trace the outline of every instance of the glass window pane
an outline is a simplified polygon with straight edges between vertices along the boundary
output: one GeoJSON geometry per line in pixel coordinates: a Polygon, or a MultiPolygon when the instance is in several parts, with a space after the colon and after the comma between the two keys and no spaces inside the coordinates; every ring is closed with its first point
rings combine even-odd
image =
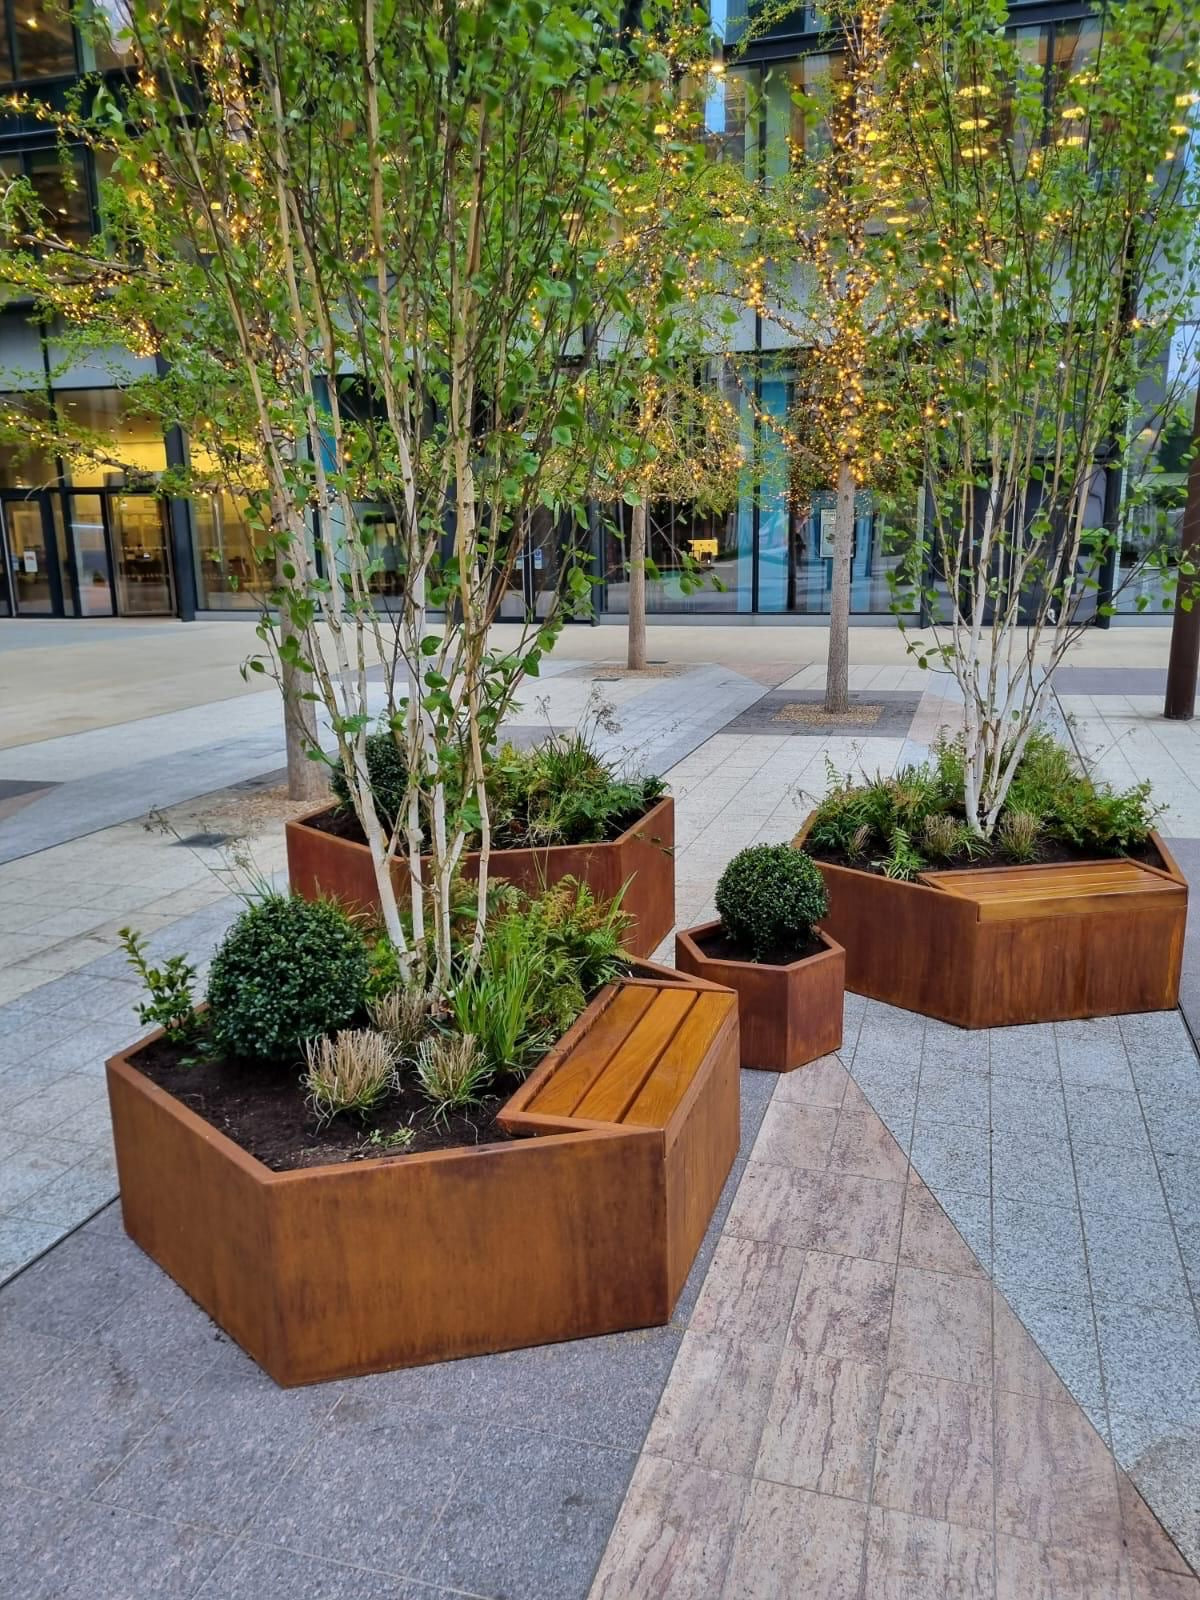
{"type": "Polygon", "coordinates": [[[263,535],[252,523],[248,500],[223,492],[197,493],[192,498],[193,543],[199,606],[203,609],[228,610],[254,608],[271,587],[272,574],[257,556],[256,543],[261,543],[263,535]]]}
{"type": "Polygon", "coordinates": [[[115,389],[56,391],[55,400],[67,421],[88,435],[67,463],[71,481],[76,486],[101,486],[121,488],[166,470],[165,446],[160,422],[155,418],[138,413],[129,406],[122,391],[115,389]]]}
{"type": "Polygon", "coordinates": [[[170,614],[174,609],[173,586],[167,538],[165,506],[157,496],[146,494],[112,494],[108,499],[116,572],[118,610],[121,615],[170,614]]]}
{"type": "Polygon", "coordinates": [[[65,8],[53,0],[12,0],[18,56],[17,77],[22,80],[68,75],[77,70],[73,30],[65,8]]]}
{"type": "Polygon", "coordinates": [[[69,166],[65,168],[56,150],[32,152],[28,158],[30,181],[48,214],[49,224],[60,237],[77,244],[85,244],[92,235],[91,216],[83,154],[77,151],[72,153],[69,166]]]}
{"type": "Polygon", "coordinates": [[[100,495],[75,494],[66,496],[75,553],[81,615],[111,615],[113,610],[108,556],[104,536],[102,505],[100,495]]]}
{"type": "Polygon", "coordinates": [[[45,446],[34,441],[38,426],[46,423],[48,411],[45,399],[39,394],[12,393],[0,396],[0,421],[4,441],[0,448],[0,488],[41,488],[57,482],[58,473],[54,456],[45,446]]]}

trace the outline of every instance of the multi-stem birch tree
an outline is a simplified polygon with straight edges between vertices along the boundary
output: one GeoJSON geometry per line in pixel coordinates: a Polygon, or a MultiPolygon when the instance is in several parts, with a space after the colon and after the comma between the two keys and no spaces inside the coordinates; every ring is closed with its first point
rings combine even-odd
{"type": "Polygon", "coordinates": [[[1000,0],[910,4],[902,0],[889,9],[890,61],[887,93],[900,124],[909,227],[890,239],[899,267],[912,267],[912,296],[892,308],[906,399],[919,444],[914,464],[925,489],[928,518],[908,552],[906,609],[920,602],[931,617],[933,641],[910,646],[923,663],[935,658],[951,671],[963,695],[966,748],[965,813],[972,826],[990,837],[1031,731],[1044,714],[1055,671],[1097,608],[1112,608],[1101,587],[1118,550],[1122,512],[1146,491],[1140,480],[1154,453],[1146,443],[1173,414],[1189,371],[1166,369],[1171,340],[1195,307],[1199,169],[1187,151],[1200,81],[1200,13],[1186,0],[1129,0],[1099,8],[1095,49],[1049,82],[1008,31],[1011,8],[1000,0]]]}
{"type": "MultiPolygon", "coordinates": [[[[279,577],[258,627],[265,650],[251,665],[316,698],[330,725],[371,854],[386,928],[406,972],[437,995],[451,982],[451,881],[468,843],[481,851],[473,955],[481,946],[488,880],[487,754],[499,717],[555,637],[563,607],[527,626],[517,649],[493,650],[488,634],[537,518],[582,528],[599,461],[613,460],[630,428],[637,342],[628,315],[637,261],[611,249],[623,173],[652,171],[661,99],[701,31],[652,5],[632,31],[614,0],[581,7],[549,0],[256,0],[232,10],[180,0],[131,0],[122,22],[131,66],[122,94],[89,87],[60,123],[64,136],[90,143],[105,160],[107,232],[88,249],[71,248],[16,186],[4,208],[11,250],[4,274],[86,337],[129,342],[158,356],[168,375],[143,398],[211,443],[221,462],[249,462],[264,551],[279,577]],[[368,681],[382,664],[382,715],[403,749],[410,778],[402,814],[387,828],[371,794],[364,743],[377,709],[368,681]],[[380,512],[393,529],[401,594],[384,610],[373,591],[380,558],[373,539],[380,512]],[[402,915],[390,867],[402,856],[413,884],[410,917],[402,915]]],[[[587,598],[586,573],[567,557],[557,598],[587,598]]]]}

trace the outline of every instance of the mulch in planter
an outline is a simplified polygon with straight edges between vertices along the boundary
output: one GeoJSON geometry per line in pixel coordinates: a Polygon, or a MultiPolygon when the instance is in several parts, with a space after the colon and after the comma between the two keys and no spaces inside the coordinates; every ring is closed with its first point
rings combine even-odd
{"type": "MultiPolygon", "coordinates": [[[[1032,861],[1014,861],[1000,848],[980,853],[973,859],[961,854],[945,860],[929,861],[921,868],[922,872],[1011,866],[1020,867],[1067,864],[1125,857],[1144,865],[1162,869],[1164,864],[1153,843],[1148,840],[1123,852],[1105,852],[1095,847],[1081,848],[1063,840],[1049,840],[1041,847],[1032,861]]],[[[841,851],[806,841],[802,846],[815,861],[883,876],[883,867],[877,863],[882,856],[869,854],[853,858],[841,851]]],[[[920,842],[916,839],[913,846],[919,850],[920,842]]]]}
{"type": "Polygon", "coordinates": [[[730,937],[720,927],[703,935],[690,935],[705,957],[715,960],[743,962],[777,966],[785,966],[825,951],[827,947],[819,938],[811,937],[798,946],[785,945],[771,948],[765,954],[755,955],[730,937]]]}
{"type": "Polygon", "coordinates": [[[364,1116],[344,1113],[320,1125],[307,1106],[298,1063],[285,1067],[218,1058],[196,1059],[196,1047],[179,1047],[159,1039],[132,1057],[133,1063],[147,1077],[272,1170],[280,1171],[503,1141],[510,1137],[495,1125],[496,1114],[512,1091],[512,1083],[468,1110],[435,1122],[429,1100],[408,1081],[364,1116]],[[404,1146],[369,1142],[373,1130],[383,1137],[406,1125],[414,1128],[415,1138],[404,1146]]]}
{"type": "MultiPolygon", "coordinates": [[[[612,842],[641,820],[659,801],[655,800],[651,805],[615,815],[609,820],[602,838],[597,840],[547,842],[531,838],[522,824],[516,820],[493,830],[491,850],[557,848],[565,845],[571,848],[584,848],[588,844],[612,842]]],[[[358,819],[352,808],[335,805],[328,810],[303,818],[303,826],[361,845],[366,845],[366,838],[358,819]]],[[[478,840],[468,841],[467,849],[478,849],[478,840]]],[[[406,853],[402,839],[399,854],[403,858],[406,853]]]]}

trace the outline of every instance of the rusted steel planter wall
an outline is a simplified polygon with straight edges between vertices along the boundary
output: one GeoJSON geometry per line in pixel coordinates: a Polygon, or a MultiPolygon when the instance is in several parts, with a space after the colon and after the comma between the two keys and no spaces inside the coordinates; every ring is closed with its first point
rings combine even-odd
{"type": "Polygon", "coordinates": [[[680,970],[733,989],[738,995],[742,1063],[744,1067],[787,1072],[838,1049],[842,1042],[846,956],[843,948],[827,934],[816,930],[825,948],[820,952],[783,966],[724,959],[705,954],[704,941],[720,929],[719,920],[676,933],[676,965],[680,970]]]}
{"type": "MultiPolygon", "coordinates": [[[[635,918],[628,947],[635,956],[649,956],[674,926],[674,804],[666,795],[617,840],[588,845],[492,851],[488,876],[505,880],[531,893],[570,875],[587,883],[598,898],[611,899],[628,883],[622,906],[635,918]]],[[[326,814],[330,808],[326,806],[287,822],[285,831],[290,882],[294,892],[311,899],[324,895],[367,913],[378,910],[378,896],[368,846],[311,827],[312,818],[326,814]]],[[[408,896],[410,876],[406,860],[392,861],[393,880],[398,896],[408,896]]],[[[479,855],[473,851],[461,858],[464,877],[478,877],[479,855]]]]}
{"type": "MultiPolygon", "coordinates": [[[[846,951],[846,986],[852,991],[971,1029],[1172,1008],[1178,1003],[1188,885],[1158,834],[1151,836],[1163,866],[1147,871],[1148,891],[1108,895],[1087,889],[1087,862],[1049,867],[995,869],[997,873],[1022,874],[1020,890],[1002,904],[988,905],[938,886],[960,876],[953,872],[932,872],[915,882],[892,881],[870,872],[818,861],[829,892],[830,912],[821,925],[846,951]],[[1081,892],[1073,899],[1063,898],[1063,883],[1076,874],[1081,892]],[[1039,874],[1045,874],[1046,895],[1038,896],[1039,874]]],[[[804,844],[811,816],[795,842],[804,844]]]]}
{"type": "Polygon", "coordinates": [[[608,987],[504,1110],[504,1123],[521,1138],[476,1147],[375,1159],[283,1173],[271,1171],[137,1070],[137,1050],[113,1057],[107,1068],[125,1230],[280,1384],[293,1385],[667,1322],[735,1154],[738,1142],[738,1035],[735,997],[725,991],[647,977],[608,987]],[[607,1119],[539,1113],[536,1093],[581,1062],[597,1075],[624,1072],[629,1101],[607,1119]],[[658,1055],[629,1033],[626,996],[647,990],[647,1018],[665,995],[691,1019],[669,1038],[657,1029],[658,1055]]]}

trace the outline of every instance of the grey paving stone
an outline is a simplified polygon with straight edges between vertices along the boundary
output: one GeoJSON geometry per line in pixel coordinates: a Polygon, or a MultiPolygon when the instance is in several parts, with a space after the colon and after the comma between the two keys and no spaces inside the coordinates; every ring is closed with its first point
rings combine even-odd
{"type": "Polygon", "coordinates": [[[1152,1156],[1143,1151],[1080,1142],[1074,1146],[1075,1169],[1083,1211],[1118,1217],[1132,1217],[1155,1221],[1165,1220],[1167,1206],[1158,1167],[1152,1156]]]}
{"type": "Polygon", "coordinates": [[[31,1220],[55,1224],[64,1230],[73,1227],[111,1201],[118,1188],[113,1160],[107,1153],[89,1156],[50,1181],[13,1207],[16,1213],[31,1220]]]}
{"type": "Polygon", "coordinates": [[[1096,1328],[1090,1296],[1086,1291],[1032,1289],[1020,1283],[1007,1287],[1006,1296],[1012,1309],[1034,1339],[1062,1381],[1081,1405],[1102,1436],[1107,1436],[1108,1422],[1096,1328]]]}
{"type": "Polygon", "coordinates": [[[1161,1055],[1194,1055],[1189,1034],[1181,1012],[1177,1009],[1165,1011],[1123,1014],[1117,1018],[1118,1026],[1136,1075],[1138,1065],[1134,1054],[1161,1055]]]}
{"type": "Polygon", "coordinates": [[[1200,1219],[1193,1221],[1176,1222],[1175,1227],[1185,1271],[1193,1297],[1200,1305],[1200,1219]]]}
{"type": "Polygon", "coordinates": [[[154,1600],[187,1600],[229,1547],[227,1538],[198,1528],[164,1522],[115,1507],[86,1503],[79,1506],[62,1529],[60,1538],[25,1567],[14,1590],[25,1600],[154,1600]]]}
{"type": "Polygon", "coordinates": [[[351,1386],[338,1410],[339,1423],[367,1424],[414,1410],[473,1421],[483,1415],[490,1422],[524,1426],[607,1446],[640,1450],[683,1336],[680,1325],[670,1326],[503,1353],[497,1356],[425,1366],[359,1380],[351,1386]]]}
{"type": "Polygon", "coordinates": [[[945,1189],[937,1191],[936,1198],[986,1271],[991,1272],[993,1257],[992,1207],[988,1196],[945,1189]]]}
{"type": "Polygon", "coordinates": [[[990,1030],[990,1068],[994,1077],[1011,1077],[1058,1081],[1059,1074],[1057,1048],[1053,1025],[1021,1025],[990,1030]]]}
{"type": "Polygon", "coordinates": [[[1177,1241],[1164,1212],[1162,1222],[1108,1215],[1085,1214],[1084,1225],[1092,1290],[1095,1299],[1167,1308],[1190,1303],[1177,1241]]]}
{"type": "Polygon", "coordinates": [[[31,1195],[67,1170],[69,1160],[47,1153],[40,1145],[35,1149],[19,1149],[5,1156],[0,1164],[0,1210],[7,1212],[18,1206],[31,1195]]]}
{"type": "Polygon", "coordinates": [[[1140,1102],[1136,1094],[1065,1084],[1064,1091],[1069,1128],[1073,1144],[1104,1144],[1133,1149],[1148,1154],[1150,1150],[1149,1137],[1140,1102]]]}
{"type": "Polygon", "coordinates": [[[343,1394],[343,1386],[332,1384],[282,1390],[241,1353],[204,1374],[96,1493],[98,1499],[169,1520],[185,1521],[232,1534],[240,1532],[304,1447],[313,1440],[343,1394]]]}
{"type": "Polygon", "coordinates": [[[1143,1093],[1140,1099],[1154,1152],[1160,1156],[1193,1155],[1200,1150],[1200,1096],[1191,1098],[1169,1093],[1163,1095],[1143,1093]]]}
{"type": "Polygon", "coordinates": [[[1120,1091],[1133,1091],[1133,1082],[1120,1030],[1114,1018],[1100,1018],[1054,1024],[1063,1083],[1120,1091]]]}
{"type": "Polygon", "coordinates": [[[922,1067],[918,1086],[917,1117],[920,1124],[953,1123],[986,1129],[990,1124],[990,1086],[987,1076],[958,1068],[930,1065],[926,1062],[922,1067]]]}
{"type": "Polygon", "coordinates": [[[0,1331],[12,1324],[66,1339],[78,1340],[97,1330],[117,1309],[162,1273],[128,1241],[111,1233],[109,1227],[97,1233],[89,1226],[61,1242],[50,1256],[34,1263],[6,1286],[0,1304],[0,1331]]]}
{"type": "Polygon", "coordinates": [[[1153,1097],[1177,1096],[1194,1100],[1200,1098],[1200,1063],[1189,1044],[1186,1055],[1174,1054],[1147,1055],[1139,1058],[1131,1053],[1131,1063],[1134,1079],[1140,1094],[1153,1097]]]}
{"type": "Polygon", "coordinates": [[[918,1119],[912,1141],[911,1158],[914,1169],[939,1198],[942,1189],[950,1189],[987,1196],[991,1193],[990,1156],[990,1139],[987,1129],[951,1124],[927,1124],[918,1119]]]}
{"type": "Polygon", "coordinates": [[[34,1382],[71,1352],[75,1346],[71,1341],[16,1326],[0,1324],[4,1329],[0,1342],[0,1413],[14,1403],[31,1387],[34,1382]]]}
{"type": "MultiPolygon", "coordinates": [[[[1113,1414],[1114,1451],[1140,1491],[1169,1531],[1180,1551],[1194,1568],[1200,1568],[1200,1423],[1166,1423],[1160,1418],[1113,1414]]],[[[1180,1582],[1174,1592],[1185,1595],[1196,1586],[1180,1582]]]]}
{"type": "Polygon", "coordinates": [[[943,1068],[985,1076],[990,1071],[990,1038],[988,1030],[965,1030],[931,1019],[927,1024],[923,1040],[922,1069],[943,1068]]]}
{"type": "Polygon", "coordinates": [[[280,1600],[286,1596],[288,1600],[438,1600],[439,1591],[395,1577],[373,1573],[362,1568],[238,1541],[217,1565],[196,1593],[196,1600],[280,1600]]]}
{"type": "Polygon", "coordinates": [[[0,1476],[0,1579],[5,1581],[4,1594],[17,1596],[21,1592],[12,1586],[16,1572],[37,1564],[56,1546],[73,1510],[69,1502],[24,1486],[6,1470],[0,1476]]]}
{"type": "Polygon", "coordinates": [[[0,1035],[0,1066],[28,1062],[57,1041],[77,1032],[79,1025],[77,1019],[56,1014],[38,1016],[14,1030],[0,1035]]]}
{"type": "Polygon", "coordinates": [[[101,1067],[108,1057],[129,1041],[129,1025],[123,1022],[109,1019],[82,1027],[80,1031],[56,1042],[33,1058],[33,1064],[44,1064],[56,1073],[79,1072],[101,1067]]]}
{"type": "Polygon", "coordinates": [[[399,1575],[410,1573],[424,1540],[464,1471],[483,1446],[487,1425],[463,1423],[394,1408],[385,1419],[333,1414],[310,1450],[292,1467],[273,1494],[266,1499],[247,1530],[251,1539],[334,1560],[350,1549],[364,1566],[399,1575]]]}
{"type": "Polygon", "coordinates": [[[10,1126],[37,1136],[44,1136],[62,1127],[90,1104],[98,1101],[106,1105],[104,1080],[96,1075],[77,1072],[69,1072],[58,1077],[46,1088],[22,1100],[9,1111],[10,1126]]]}
{"type": "Polygon", "coordinates": [[[1194,1427],[1200,1417],[1200,1332],[1192,1308],[1167,1310],[1124,1302],[1096,1301],[1096,1312],[1103,1370],[1116,1443],[1119,1416],[1147,1418],[1194,1427]]]}
{"type": "Polygon", "coordinates": [[[495,1428],[486,1436],[458,1483],[443,1514],[422,1549],[411,1574],[423,1580],[499,1600],[536,1595],[541,1600],[584,1600],[636,1462],[636,1455],[513,1428],[495,1428]]]}
{"type": "Polygon", "coordinates": [[[993,1129],[992,1136],[992,1182],[994,1195],[998,1198],[1028,1202],[1041,1205],[1072,1206],[1078,1204],[1070,1145],[1063,1139],[1035,1137],[1028,1129],[993,1129]]]}
{"type": "Polygon", "coordinates": [[[1047,1290],[1079,1294],[1087,1293],[1087,1275],[1082,1232],[1078,1212],[1069,1208],[1029,1204],[997,1199],[993,1205],[993,1240],[996,1283],[1006,1296],[1026,1290],[1047,1290]]]}
{"type": "Polygon", "coordinates": [[[994,1129],[1009,1129],[1042,1138],[1066,1139],[1068,1131],[1064,1096],[1055,1065],[1052,1075],[1043,1080],[1032,1078],[993,1076],[991,1083],[991,1121],[994,1129]]]}

